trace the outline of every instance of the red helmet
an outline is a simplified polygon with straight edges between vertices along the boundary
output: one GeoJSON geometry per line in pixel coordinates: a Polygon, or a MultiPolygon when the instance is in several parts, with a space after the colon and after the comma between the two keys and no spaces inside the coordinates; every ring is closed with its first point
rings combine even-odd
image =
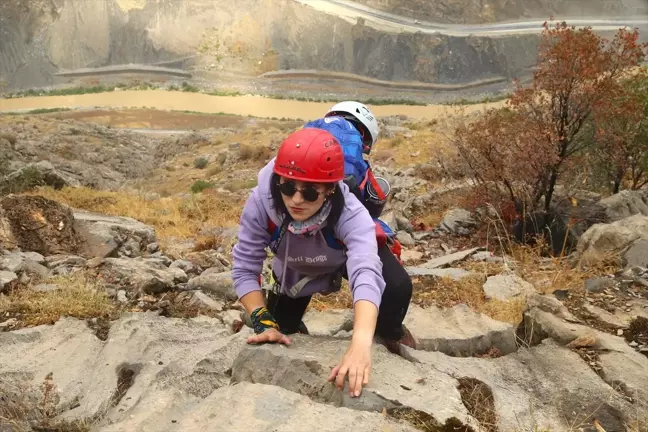
{"type": "Polygon", "coordinates": [[[344,157],[342,148],[334,136],[327,131],[315,128],[305,128],[297,131],[289,135],[282,143],[278,151],[274,167],[274,173],[281,176],[299,181],[318,183],[338,182],[344,178],[344,157]]]}

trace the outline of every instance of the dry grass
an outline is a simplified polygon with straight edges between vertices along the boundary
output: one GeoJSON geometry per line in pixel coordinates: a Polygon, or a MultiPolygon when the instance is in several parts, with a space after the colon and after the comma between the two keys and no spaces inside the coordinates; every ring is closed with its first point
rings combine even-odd
{"type": "Polygon", "coordinates": [[[87,188],[66,188],[59,190],[48,188],[43,188],[31,193],[61,202],[75,208],[108,215],[130,217],[155,227],[160,244],[164,247],[171,238],[181,239],[194,238],[203,226],[216,227],[226,227],[235,226],[239,219],[243,204],[221,198],[213,194],[192,195],[188,198],[172,197],[157,199],[148,199],[136,193],[99,191],[87,188]]]}
{"type": "Polygon", "coordinates": [[[353,297],[347,280],[343,279],[342,282],[341,288],[338,292],[327,295],[315,294],[312,299],[309,305],[309,309],[311,308],[318,311],[324,311],[330,309],[349,309],[353,307],[353,297]]]}
{"type": "Polygon", "coordinates": [[[266,160],[270,158],[274,155],[273,151],[268,147],[259,145],[241,144],[239,151],[240,158],[243,160],[248,160],[261,162],[266,160]]]}
{"type": "Polygon", "coordinates": [[[496,320],[516,324],[520,323],[525,305],[523,298],[506,301],[494,300],[486,300],[482,287],[486,279],[486,274],[476,274],[457,280],[449,278],[417,277],[413,278],[414,289],[412,302],[423,307],[434,305],[443,308],[450,308],[459,304],[465,304],[475,311],[485,314],[496,320]]]}
{"type": "Polygon", "coordinates": [[[14,432],[45,431],[60,432],[86,432],[90,430],[94,423],[93,419],[85,419],[70,421],[54,420],[58,413],[57,406],[60,402],[60,393],[55,384],[53,374],[49,372],[37,390],[26,381],[18,381],[14,382],[0,378],[0,405],[0,426],[5,427],[1,430],[6,430],[14,432]]]}
{"type": "Polygon", "coordinates": [[[499,420],[496,408],[494,395],[491,388],[483,382],[474,378],[467,377],[458,378],[459,384],[458,389],[461,396],[462,402],[466,407],[469,413],[480,423],[483,432],[498,432],[498,424],[499,420]]]}
{"type": "Polygon", "coordinates": [[[446,152],[450,144],[446,134],[442,132],[441,127],[435,123],[408,123],[405,126],[414,131],[409,138],[404,136],[404,134],[398,134],[391,138],[381,139],[376,143],[375,150],[370,158],[374,164],[380,164],[381,160],[393,159],[394,166],[399,167],[403,167],[419,163],[424,163],[434,159],[437,154],[446,152]]]}
{"type": "Polygon", "coordinates": [[[0,316],[15,317],[18,321],[17,327],[34,326],[45,324],[53,324],[62,316],[74,317],[82,319],[89,318],[110,318],[117,314],[118,310],[108,297],[101,283],[91,275],[80,272],[69,276],[59,276],[48,279],[46,283],[57,284],[61,289],[49,292],[36,292],[28,287],[17,288],[6,295],[0,297],[0,316]]]}

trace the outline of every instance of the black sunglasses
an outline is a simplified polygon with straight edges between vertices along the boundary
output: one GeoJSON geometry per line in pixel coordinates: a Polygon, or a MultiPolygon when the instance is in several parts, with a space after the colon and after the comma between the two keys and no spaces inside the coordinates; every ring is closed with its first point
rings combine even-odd
{"type": "Polygon", "coordinates": [[[317,190],[314,186],[308,185],[302,189],[297,189],[295,182],[289,181],[283,183],[279,183],[279,187],[282,194],[291,197],[298,191],[300,192],[304,200],[308,202],[313,202],[318,199],[321,192],[317,190]]]}

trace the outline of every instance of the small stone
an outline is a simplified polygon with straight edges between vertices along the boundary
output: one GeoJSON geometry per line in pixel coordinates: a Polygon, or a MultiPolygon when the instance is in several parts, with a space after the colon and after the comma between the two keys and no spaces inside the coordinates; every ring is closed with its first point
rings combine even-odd
{"type": "Polygon", "coordinates": [[[628,344],[632,347],[637,347],[639,346],[638,342],[634,341],[632,341],[628,344]]]}
{"type": "Polygon", "coordinates": [[[617,336],[623,336],[624,331],[622,329],[618,329],[617,332],[617,336]]]}
{"type": "Polygon", "coordinates": [[[147,245],[147,252],[150,254],[154,253],[159,251],[159,247],[158,243],[154,242],[147,245]]]}
{"type": "Polygon", "coordinates": [[[399,242],[404,246],[414,246],[416,243],[414,239],[407,231],[401,230],[402,231],[398,231],[396,236],[399,242]]]}
{"type": "Polygon", "coordinates": [[[61,288],[56,284],[39,284],[33,287],[32,286],[32,290],[38,292],[51,292],[59,290],[61,288]]]}
{"type": "Polygon", "coordinates": [[[125,290],[118,290],[117,293],[117,300],[122,303],[127,303],[128,301],[125,290]]]}
{"type": "Polygon", "coordinates": [[[9,319],[3,322],[0,322],[0,328],[8,328],[12,327],[18,322],[16,318],[9,318],[9,319]]]}
{"type": "Polygon", "coordinates": [[[18,277],[14,272],[8,271],[0,271],[0,292],[2,292],[6,286],[15,281],[18,277]]]}
{"type": "Polygon", "coordinates": [[[91,269],[100,266],[103,262],[103,258],[101,257],[94,257],[86,262],[86,267],[91,269]]]}
{"type": "Polygon", "coordinates": [[[566,290],[555,290],[554,292],[553,290],[553,295],[559,300],[565,300],[569,298],[569,292],[566,290]]]}
{"type": "Polygon", "coordinates": [[[594,293],[599,293],[605,290],[605,289],[614,287],[614,280],[607,278],[592,278],[584,280],[584,285],[587,292],[594,293]]]}
{"type": "Polygon", "coordinates": [[[223,311],[223,303],[213,299],[208,296],[204,293],[200,291],[195,291],[189,303],[192,306],[204,308],[216,311],[223,311]]]}

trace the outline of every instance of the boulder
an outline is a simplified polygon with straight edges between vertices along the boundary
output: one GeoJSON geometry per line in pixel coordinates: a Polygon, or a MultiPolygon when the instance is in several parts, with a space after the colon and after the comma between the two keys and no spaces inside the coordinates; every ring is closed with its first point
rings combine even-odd
{"type": "Polygon", "coordinates": [[[189,277],[196,276],[200,273],[201,269],[190,261],[179,259],[181,260],[176,260],[171,263],[169,267],[172,268],[178,268],[184,271],[189,277]]]}
{"type": "Polygon", "coordinates": [[[15,273],[10,271],[0,270],[0,292],[3,292],[6,288],[10,284],[18,279],[18,277],[15,273]]]}
{"type": "Polygon", "coordinates": [[[438,228],[439,231],[445,232],[453,235],[462,236],[469,236],[477,226],[477,222],[470,211],[460,208],[452,208],[446,212],[438,228]]]}
{"type": "Polygon", "coordinates": [[[0,200],[6,222],[0,224],[0,229],[4,230],[5,223],[9,226],[10,235],[3,233],[1,241],[5,242],[7,238],[12,237],[15,241],[15,245],[24,251],[31,251],[46,255],[61,253],[76,253],[80,243],[80,239],[75,227],[73,213],[70,208],[55,201],[38,196],[9,195],[0,200]]]}
{"type": "Polygon", "coordinates": [[[187,288],[191,290],[201,290],[206,291],[229,300],[236,300],[238,297],[234,288],[231,276],[231,272],[216,273],[215,271],[195,277],[189,280],[187,288]]]}
{"type": "Polygon", "coordinates": [[[483,314],[475,312],[466,305],[461,304],[449,309],[441,309],[434,306],[423,309],[413,304],[409,308],[404,323],[413,334],[417,343],[416,348],[420,350],[439,351],[453,357],[467,357],[485,354],[493,347],[503,354],[515,352],[517,348],[516,344],[515,327],[510,324],[494,320],[483,314]]]}
{"type": "Polygon", "coordinates": [[[61,172],[54,167],[50,161],[43,160],[36,163],[30,163],[15,171],[7,175],[4,179],[0,179],[0,190],[8,187],[10,190],[12,184],[16,184],[24,181],[25,176],[32,178],[36,176],[40,184],[46,185],[56,189],[60,189],[67,186],[74,187],[80,186],[80,183],[75,179],[61,172]]]}
{"type": "Polygon", "coordinates": [[[224,272],[230,264],[221,254],[213,250],[206,250],[204,251],[192,252],[185,255],[184,260],[190,262],[202,270],[200,271],[210,268],[217,268],[219,272],[224,272]]]}
{"type": "Polygon", "coordinates": [[[65,275],[81,269],[86,265],[86,259],[76,255],[57,254],[46,257],[46,263],[54,275],[65,275]]]}
{"type": "Polygon", "coordinates": [[[499,274],[501,275],[489,276],[483,286],[483,289],[487,299],[495,299],[504,301],[512,299],[520,296],[524,297],[534,293],[535,289],[532,284],[513,274],[499,274]]]}
{"type": "Polygon", "coordinates": [[[138,258],[134,259],[124,258],[105,258],[96,269],[101,274],[103,279],[111,285],[137,292],[146,293],[158,293],[168,291],[174,288],[176,283],[183,283],[178,278],[174,270],[182,271],[178,269],[169,270],[165,268],[161,269],[145,259],[138,258]]]}
{"type": "Polygon", "coordinates": [[[626,267],[641,267],[648,268],[648,238],[635,240],[623,253],[623,265],[626,267]]]}
{"type": "Polygon", "coordinates": [[[404,246],[414,246],[416,243],[413,237],[406,231],[402,230],[397,232],[396,237],[400,243],[404,246]]]}
{"type": "Polygon", "coordinates": [[[598,224],[594,225],[587,230],[579,240],[573,260],[580,262],[581,265],[590,266],[600,262],[609,261],[613,261],[620,265],[622,264],[621,254],[626,249],[632,246],[638,240],[644,240],[648,239],[648,216],[637,214],[617,221],[610,224],[598,224]]]}
{"type": "Polygon", "coordinates": [[[34,252],[27,252],[13,251],[11,252],[0,253],[0,270],[4,270],[13,272],[19,275],[23,275],[31,280],[33,278],[40,279],[44,279],[49,276],[49,272],[48,268],[42,265],[45,261],[43,256],[34,252]]]}
{"type": "Polygon", "coordinates": [[[124,247],[124,253],[128,256],[137,255],[149,245],[156,242],[155,229],[132,218],[124,217],[108,216],[84,211],[76,210],[74,216],[76,230],[83,239],[83,243],[80,251],[81,255],[87,258],[100,257],[117,257],[119,248],[124,247]]]}
{"type": "Polygon", "coordinates": [[[602,206],[609,222],[615,222],[633,215],[641,215],[648,216],[648,190],[644,189],[635,191],[625,190],[601,200],[597,203],[602,206]]]}

